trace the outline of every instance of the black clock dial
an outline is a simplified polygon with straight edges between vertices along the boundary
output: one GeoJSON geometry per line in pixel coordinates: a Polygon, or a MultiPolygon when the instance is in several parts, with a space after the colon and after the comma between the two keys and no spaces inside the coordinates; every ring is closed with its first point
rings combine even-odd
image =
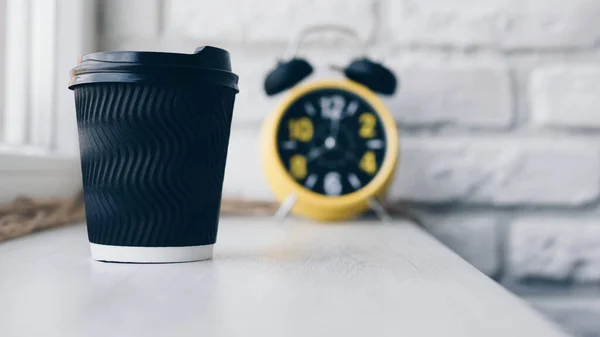
{"type": "Polygon", "coordinates": [[[386,139],[383,125],[375,109],[359,96],[349,91],[338,89],[321,89],[309,92],[295,100],[283,114],[277,133],[277,147],[280,159],[290,176],[307,189],[323,195],[338,196],[355,192],[368,184],[377,174],[384,160],[386,152],[386,139]]]}

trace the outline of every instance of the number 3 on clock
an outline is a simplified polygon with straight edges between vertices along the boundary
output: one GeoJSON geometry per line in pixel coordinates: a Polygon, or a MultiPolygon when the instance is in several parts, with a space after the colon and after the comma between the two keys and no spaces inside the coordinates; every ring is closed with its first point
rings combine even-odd
{"type": "Polygon", "coordinates": [[[359,117],[359,121],[361,125],[359,131],[359,135],[363,138],[372,138],[376,136],[375,127],[377,120],[376,118],[373,114],[366,112],[362,113],[359,117]]]}

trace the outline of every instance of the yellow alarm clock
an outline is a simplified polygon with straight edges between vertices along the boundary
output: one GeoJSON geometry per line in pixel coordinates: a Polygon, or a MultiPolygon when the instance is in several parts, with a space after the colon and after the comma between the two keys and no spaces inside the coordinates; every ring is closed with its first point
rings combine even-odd
{"type": "Polygon", "coordinates": [[[299,83],[312,73],[313,68],[306,60],[296,56],[296,52],[303,38],[309,33],[325,30],[334,30],[356,38],[356,33],[348,28],[335,26],[315,26],[301,32],[292,44],[285,61],[280,62],[266,77],[264,87],[269,96],[289,90],[287,95],[265,121],[261,133],[261,146],[262,164],[269,184],[277,199],[294,214],[322,221],[344,220],[359,215],[378,202],[384,195],[393,178],[398,159],[398,134],[394,119],[377,94],[391,95],[396,91],[397,81],[394,73],[382,65],[364,57],[359,57],[343,70],[346,79],[334,80],[321,80],[305,83],[299,83]]]}

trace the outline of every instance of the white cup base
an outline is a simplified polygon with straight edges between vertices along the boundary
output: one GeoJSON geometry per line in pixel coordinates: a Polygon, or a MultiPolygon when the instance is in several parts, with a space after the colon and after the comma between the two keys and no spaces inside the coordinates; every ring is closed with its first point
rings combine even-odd
{"type": "Polygon", "coordinates": [[[188,246],[178,247],[141,247],[104,245],[100,244],[90,243],[91,256],[93,260],[111,262],[148,263],[164,263],[185,262],[198,261],[212,259],[213,255],[213,245],[188,246]]]}

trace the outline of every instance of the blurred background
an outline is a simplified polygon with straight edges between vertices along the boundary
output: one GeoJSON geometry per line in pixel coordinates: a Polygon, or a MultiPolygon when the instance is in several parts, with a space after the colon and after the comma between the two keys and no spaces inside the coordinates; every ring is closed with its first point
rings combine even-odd
{"type": "MultiPolygon", "coordinates": [[[[428,230],[477,268],[522,297],[577,336],[600,336],[600,113],[600,0],[111,0],[0,0],[0,202],[8,202],[19,195],[46,196],[73,194],[80,185],[76,128],[72,92],[67,90],[68,70],[76,65],[78,54],[103,50],[141,50],[191,52],[199,45],[214,45],[230,50],[234,70],[240,77],[240,93],[237,97],[223,196],[253,200],[274,200],[259,165],[258,134],[262,122],[281,97],[267,98],[261,89],[265,74],[283,54],[293,34],[311,24],[332,23],[355,27],[372,57],[395,70],[400,79],[400,90],[394,97],[384,99],[397,121],[400,133],[401,163],[389,197],[406,205],[421,218],[428,230]]],[[[340,77],[328,69],[329,64],[346,65],[359,52],[353,42],[328,36],[310,38],[301,51],[317,68],[312,78],[340,77]]]]}

